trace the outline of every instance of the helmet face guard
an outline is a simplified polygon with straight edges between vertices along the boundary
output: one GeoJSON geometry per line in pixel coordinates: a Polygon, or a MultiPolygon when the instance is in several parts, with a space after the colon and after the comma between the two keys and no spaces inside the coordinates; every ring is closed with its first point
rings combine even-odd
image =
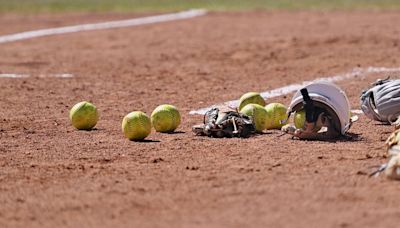
{"type": "Polygon", "coordinates": [[[350,106],[347,96],[339,87],[332,83],[328,82],[317,82],[309,85],[299,91],[293,96],[291,103],[288,109],[288,114],[305,109],[306,113],[306,122],[315,122],[318,115],[323,112],[331,119],[333,129],[343,135],[347,132],[351,125],[350,106]]]}

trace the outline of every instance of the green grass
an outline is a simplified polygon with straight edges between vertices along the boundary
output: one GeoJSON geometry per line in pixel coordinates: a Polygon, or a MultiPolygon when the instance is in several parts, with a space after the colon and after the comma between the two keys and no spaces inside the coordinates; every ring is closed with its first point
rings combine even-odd
{"type": "Polygon", "coordinates": [[[180,10],[192,8],[204,8],[212,10],[243,10],[266,9],[328,9],[381,8],[400,8],[400,0],[0,0],[0,12],[19,12],[23,13],[42,12],[89,11],[109,11],[144,12],[149,11],[153,12],[157,11],[159,12],[180,10]]]}

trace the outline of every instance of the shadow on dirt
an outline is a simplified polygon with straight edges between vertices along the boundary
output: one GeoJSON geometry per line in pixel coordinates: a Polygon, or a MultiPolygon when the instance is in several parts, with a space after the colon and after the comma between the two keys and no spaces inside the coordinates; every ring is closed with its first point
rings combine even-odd
{"type": "Polygon", "coordinates": [[[95,131],[104,131],[107,129],[101,128],[94,128],[90,129],[82,129],[78,131],[84,131],[88,132],[95,131]]]}
{"type": "Polygon", "coordinates": [[[187,132],[181,131],[174,131],[172,132],[167,132],[164,134],[172,134],[170,135],[179,134],[184,134],[187,132]]]}
{"type": "Polygon", "coordinates": [[[335,140],[336,143],[336,141],[341,142],[355,142],[362,141],[365,139],[362,136],[362,134],[350,133],[346,133],[346,135],[345,136],[341,136],[341,137],[335,140]]]}
{"type": "Polygon", "coordinates": [[[145,140],[138,141],[136,142],[147,143],[159,143],[162,141],[158,140],[144,139],[145,140]]]}
{"type": "MultiPolygon", "coordinates": [[[[338,137],[339,138],[329,139],[299,139],[294,136],[293,135],[292,139],[297,140],[311,141],[320,142],[326,142],[330,143],[343,142],[356,142],[363,141],[364,139],[361,134],[351,133],[346,133],[346,135],[338,137]]],[[[279,135],[276,137],[280,137],[282,136],[286,134],[283,134],[283,135],[279,135]]]]}
{"type": "Polygon", "coordinates": [[[351,133],[346,133],[346,135],[342,136],[338,137],[340,138],[333,139],[323,140],[325,142],[329,142],[333,143],[340,142],[356,142],[363,141],[364,139],[361,134],[351,133]]]}

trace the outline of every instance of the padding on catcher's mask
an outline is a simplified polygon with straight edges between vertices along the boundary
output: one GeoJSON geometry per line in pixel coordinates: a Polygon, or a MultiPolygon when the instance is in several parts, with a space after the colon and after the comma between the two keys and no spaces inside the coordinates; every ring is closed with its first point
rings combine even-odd
{"type": "MultiPolygon", "coordinates": [[[[315,82],[303,88],[307,89],[309,97],[312,99],[315,107],[322,109],[331,117],[334,124],[334,128],[338,132],[343,135],[348,131],[351,125],[351,115],[350,104],[348,99],[344,91],[334,84],[330,82],[315,82]]],[[[289,115],[294,112],[303,109],[303,97],[299,89],[294,95],[288,109],[288,113],[289,115]]]]}

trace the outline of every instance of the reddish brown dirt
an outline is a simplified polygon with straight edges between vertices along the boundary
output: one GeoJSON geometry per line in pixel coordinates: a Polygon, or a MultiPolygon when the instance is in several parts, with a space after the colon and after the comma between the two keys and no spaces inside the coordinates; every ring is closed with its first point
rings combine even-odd
{"type": "MultiPolygon", "coordinates": [[[[201,121],[201,117],[187,114],[190,110],[233,99],[248,91],[262,91],[322,76],[346,72],[357,66],[399,66],[400,11],[347,11],[343,12],[275,12],[213,13],[201,18],[138,27],[54,36],[0,45],[0,73],[28,73],[35,76],[24,79],[0,79],[0,227],[302,227],[381,227],[398,225],[400,213],[398,201],[399,183],[383,178],[368,178],[367,174],[384,161],[384,141],[393,129],[362,117],[349,132],[356,136],[354,141],[314,142],[293,140],[288,136],[278,137],[279,131],[246,139],[213,139],[192,136],[191,126],[201,121]],[[177,134],[151,133],[148,143],[130,142],[123,137],[120,127],[122,117],[130,111],[143,110],[149,114],[158,104],[171,103],[180,108],[184,120],[177,134]],[[95,131],[77,131],[72,128],[68,119],[68,111],[73,104],[86,99],[97,105],[101,113],[101,119],[95,131]],[[53,73],[74,73],[74,78],[44,78],[38,76],[53,73]]],[[[8,24],[7,20],[14,20],[12,27],[0,26],[0,34],[48,26],[47,21],[60,20],[60,16],[48,16],[29,18],[30,23],[19,22],[18,16],[0,17],[0,24],[8,24]]],[[[387,74],[378,74],[338,83],[349,95],[353,108],[358,108],[358,95],[369,83],[387,74]]],[[[99,21],[128,16],[108,15],[87,15],[88,21],[99,21]]],[[[61,20],[57,25],[86,22],[81,15],[79,21],[61,20]]],[[[267,102],[277,101],[288,104],[291,96],[283,96],[267,102]]]]}

